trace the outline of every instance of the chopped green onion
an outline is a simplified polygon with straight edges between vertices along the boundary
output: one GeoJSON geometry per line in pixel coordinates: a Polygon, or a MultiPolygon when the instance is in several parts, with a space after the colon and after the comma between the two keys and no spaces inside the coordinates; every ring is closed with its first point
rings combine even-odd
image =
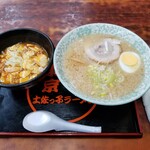
{"type": "Polygon", "coordinates": [[[124,79],[124,77],[119,73],[114,73],[113,69],[109,67],[107,67],[103,65],[89,65],[87,70],[87,74],[90,78],[92,82],[91,82],[93,86],[94,89],[93,90],[91,93],[91,95],[95,95],[96,94],[100,96],[100,97],[104,97],[108,95],[110,90],[108,89],[112,88],[119,83],[121,83],[124,79]]]}

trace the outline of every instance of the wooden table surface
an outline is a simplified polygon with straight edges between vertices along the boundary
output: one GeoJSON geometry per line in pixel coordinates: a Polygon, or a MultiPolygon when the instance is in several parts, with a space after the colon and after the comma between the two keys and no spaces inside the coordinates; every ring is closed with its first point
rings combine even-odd
{"type": "MultiPolygon", "coordinates": [[[[111,23],[115,24],[120,25],[129,29],[137,34],[145,40],[150,45],[150,1],[146,0],[75,0],[20,0],[0,0],[0,33],[1,33],[10,29],[18,28],[27,27],[38,29],[48,34],[56,46],[58,42],[62,37],[63,35],[72,29],[81,25],[89,23],[111,23]]],[[[25,149],[34,150],[59,150],[57,149],[64,150],[92,150],[90,149],[97,150],[95,149],[104,150],[108,149],[111,150],[134,150],[148,150],[150,147],[150,125],[147,119],[143,105],[142,101],[138,101],[138,107],[140,114],[140,120],[142,124],[143,132],[143,138],[127,138],[129,139],[121,138],[100,138],[96,137],[92,138],[82,138],[78,137],[66,138],[61,137],[57,138],[50,137],[44,138],[36,138],[12,137],[0,138],[0,150],[21,150],[25,149]]]]}

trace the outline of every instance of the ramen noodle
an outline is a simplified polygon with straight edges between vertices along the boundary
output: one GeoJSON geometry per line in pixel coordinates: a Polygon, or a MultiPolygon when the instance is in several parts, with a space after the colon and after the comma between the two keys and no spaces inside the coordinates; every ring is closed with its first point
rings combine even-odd
{"type": "Polygon", "coordinates": [[[70,44],[65,52],[64,56],[63,61],[64,72],[67,77],[73,86],[81,92],[87,95],[98,98],[101,97],[101,98],[114,99],[129,93],[137,87],[141,81],[144,73],[144,67],[143,62],[138,51],[131,45],[127,42],[121,39],[114,36],[95,34],[89,35],[78,39],[70,44]]]}

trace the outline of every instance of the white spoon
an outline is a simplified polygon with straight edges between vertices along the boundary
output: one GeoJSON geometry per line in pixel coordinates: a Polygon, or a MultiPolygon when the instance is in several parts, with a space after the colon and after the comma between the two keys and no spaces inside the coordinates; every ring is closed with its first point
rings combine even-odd
{"type": "Polygon", "coordinates": [[[52,113],[48,111],[43,111],[39,110],[41,111],[30,112],[32,113],[27,114],[23,120],[23,127],[27,130],[33,132],[44,132],[52,130],[59,131],[69,131],[86,132],[101,133],[101,127],[95,127],[91,126],[81,125],[74,123],[69,122],[62,119],[52,113]]]}

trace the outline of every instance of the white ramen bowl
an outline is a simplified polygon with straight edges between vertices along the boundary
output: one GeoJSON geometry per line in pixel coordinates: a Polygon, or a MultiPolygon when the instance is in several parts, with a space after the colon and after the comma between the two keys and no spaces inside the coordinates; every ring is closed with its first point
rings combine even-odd
{"type": "Polygon", "coordinates": [[[134,101],[138,99],[149,89],[150,85],[150,49],[149,47],[139,36],[127,29],[117,25],[102,23],[96,23],[92,24],[89,24],[78,27],[69,32],[61,39],[56,47],[54,54],[54,66],[55,72],[58,77],[60,81],[64,86],[64,87],[76,96],[86,101],[100,105],[108,105],[106,106],[120,105],[128,103],[134,101]],[[143,60],[145,69],[144,74],[143,80],[142,81],[136,89],[130,93],[117,99],[112,99],[94,98],[83,93],[77,89],[73,86],[64,72],[63,63],[62,64],[65,50],[66,51],[69,44],[81,37],[92,34],[107,34],[116,36],[121,38],[129,43],[138,50],[140,55],[143,60]]]}

